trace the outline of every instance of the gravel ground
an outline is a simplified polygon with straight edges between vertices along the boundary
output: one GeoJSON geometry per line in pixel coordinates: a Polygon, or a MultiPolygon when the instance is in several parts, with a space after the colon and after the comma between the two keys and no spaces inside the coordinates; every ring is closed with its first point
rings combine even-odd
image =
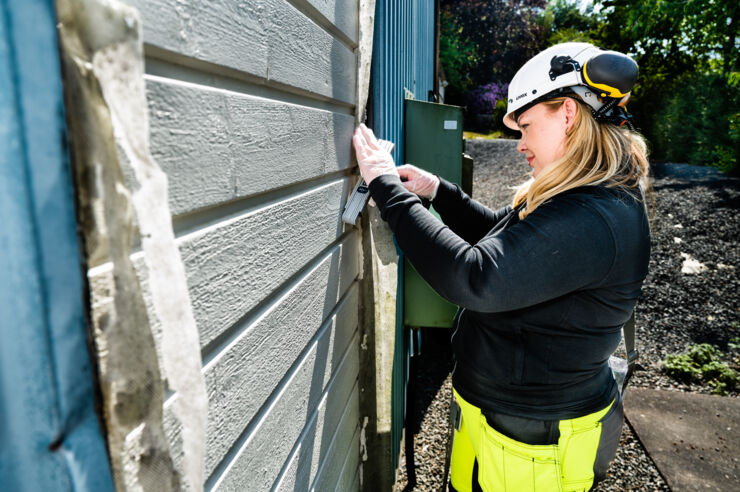
{"type": "MultiPolygon", "coordinates": [[[[681,391],[709,393],[709,388],[678,383],[667,377],[661,370],[661,361],[667,354],[684,352],[691,344],[706,342],[715,344],[726,351],[729,338],[740,336],[740,277],[736,271],[740,264],[738,241],[740,234],[740,179],[728,177],[710,169],[680,164],[654,165],[655,216],[652,225],[652,248],[649,274],[643,286],[643,294],[636,312],[637,342],[641,354],[640,365],[631,383],[636,386],[681,391]],[[698,273],[681,273],[689,259],[701,263],[698,273]]],[[[418,359],[417,392],[415,400],[415,458],[418,484],[412,489],[408,488],[403,450],[395,490],[439,491],[442,485],[451,384],[452,357],[448,331],[429,329],[424,332],[421,354],[418,359]]],[[[503,148],[482,140],[467,142],[467,152],[475,158],[473,196],[493,209],[505,205],[512,195],[512,186],[523,181],[529,168],[514,152],[516,141],[508,142],[503,148]]],[[[598,491],[634,490],[661,491],[670,490],[629,426],[624,425],[619,449],[606,481],[599,485],[598,491]]],[[[729,396],[738,398],[738,391],[729,396]]]]}

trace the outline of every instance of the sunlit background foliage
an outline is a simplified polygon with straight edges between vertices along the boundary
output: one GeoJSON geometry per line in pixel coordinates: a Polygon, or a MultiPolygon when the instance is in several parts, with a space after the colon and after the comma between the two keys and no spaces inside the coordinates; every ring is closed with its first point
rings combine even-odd
{"type": "Polygon", "coordinates": [[[514,137],[517,133],[506,131],[500,120],[505,112],[505,86],[525,61],[552,44],[570,41],[586,41],[606,49],[614,49],[631,55],[640,66],[640,75],[628,107],[640,132],[648,138],[653,160],[709,165],[737,173],[740,165],[740,2],[733,0],[597,0],[591,2],[573,0],[441,0],[440,62],[448,83],[445,92],[446,103],[466,106],[466,125],[471,129],[514,137]]]}

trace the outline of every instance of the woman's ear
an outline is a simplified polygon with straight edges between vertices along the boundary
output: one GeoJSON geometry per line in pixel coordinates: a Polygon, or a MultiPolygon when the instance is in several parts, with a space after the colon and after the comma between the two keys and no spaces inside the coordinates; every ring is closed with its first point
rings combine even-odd
{"type": "Polygon", "coordinates": [[[564,100],[563,104],[563,108],[565,117],[566,131],[570,131],[574,124],[576,115],[579,109],[577,102],[569,97],[564,100]]]}

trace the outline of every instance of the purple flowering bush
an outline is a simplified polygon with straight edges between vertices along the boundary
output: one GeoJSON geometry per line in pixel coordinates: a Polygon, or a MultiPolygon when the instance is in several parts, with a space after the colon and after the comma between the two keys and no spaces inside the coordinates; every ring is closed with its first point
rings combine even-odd
{"type": "Polygon", "coordinates": [[[499,130],[505,130],[501,122],[505,112],[507,104],[508,83],[503,83],[491,82],[469,92],[466,96],[467,117],[466,119],[468,126],[474,129],[482,131],[499,130]]]}
{"type": "Polygon", "coordinates": [[[506,101],[509,83],[502,83],[492,82],[479,87],[467,94],[467,109],[471,115],[488,114],[494,114],[496,107],[496,103],[500,100],[506,101]]]}

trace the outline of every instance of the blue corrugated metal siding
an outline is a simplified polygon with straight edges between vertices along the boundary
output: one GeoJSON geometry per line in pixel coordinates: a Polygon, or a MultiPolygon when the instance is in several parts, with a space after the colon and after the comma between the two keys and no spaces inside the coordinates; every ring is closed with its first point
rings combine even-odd
{"type": "MultiPolygon", "coordinates": [[[[413,93],[415,99],[426,101],[429,93],[434,88],[434,0],[378,0],[376,4],[372,76],[373,114],[373,126],[377,135],[396,144],[394,155],[397,165],[404,163],[403,137],[404,133],[404,95],[406,91],[413,93]]],[[[397,309],[396,344],[394,355],[394,368],[392,394],[392,425],[391,436],[393,467],[397,467],[403,423],[404,389],[408,374],[408,338],[403,331],[402,292],[403,280],[403,268],[399,268],[397,309]]]]}
{"type": "Polygon", "coordinates": [[[403,159],[403,102],[405,89],[413,93],[415,99],[427,101],[429,91],[433,90],[434,58],[434,2],[430,0],[378,0],[376,6],[372,77],[374,131],[382,138],[396,142],[394,157],[399,165],[403,159]]]}
{"type": "Polygon", "coordinates": [[[113,488],[104,442],[94,410],[92,369],[86,343],[84,316],[82,273],[80,267],[71,179],[64,141],[64,121],[53,0],[0,0],[0,271],[3,277],[0,288],[0,485],[7,491],[70,490],[109,491],[113,488]]]}

